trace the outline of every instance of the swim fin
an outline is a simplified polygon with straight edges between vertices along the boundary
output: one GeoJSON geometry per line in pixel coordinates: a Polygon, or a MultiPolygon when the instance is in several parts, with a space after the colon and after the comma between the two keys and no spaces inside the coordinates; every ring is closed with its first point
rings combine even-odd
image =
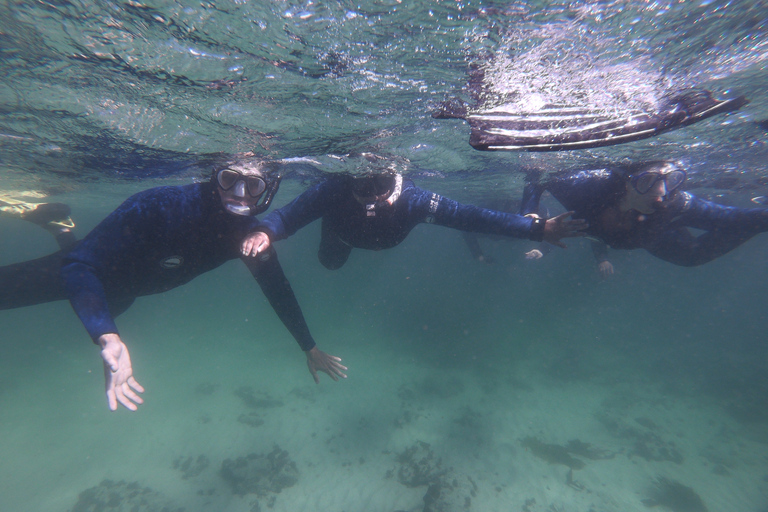
{"type": "Polygon", "coordinates": [[[688,125],[720,113],[735,111],[749,102],[744,96],[722,100],[715,99],[708,90],[688,90],[667,97],[658,112],[634,111],[623,117],[599,109],[582,106],[559,105],[549,104],[536,111],[522,112],[512,109],[510,105],[497,106],[486,110],[449,104],[432,115],[436,118],[461,118],[466,120],[471,127],[470,144],[475,149],[488,151],[505,150],[549,151],[591,148],[618,144],[655,136],[665,131],[688,125]]]}

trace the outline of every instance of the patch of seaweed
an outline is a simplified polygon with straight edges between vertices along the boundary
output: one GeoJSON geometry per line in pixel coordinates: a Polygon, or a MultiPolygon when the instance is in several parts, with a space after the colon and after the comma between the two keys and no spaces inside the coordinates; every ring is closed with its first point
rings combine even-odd
{"type": "Polygon", "coordinates": [[[404,485],[411,488],[430,485],[438,480],[449,471],[443,467],[441,459],[436,457],[429,444],[418,440],[416,443],[399,454],[396,459],[400,466],[397,472],[399,482],[404,485]]]}
{"type": "Polygon", "coordinates": [[[601,449],[594,447],[589,443],[586,443],[578,439],[574,439],[569,441],[565,447],[568,452],[572,454],[592,460],[614,459],[615,453],[610,451],[601,449]]]}
{"type": "Polygon", "coordinates": [[[183,480],[198,476],[209,466],[210,462],[208,458],[204,455],[199,455],[196,459],[191,456],[177,458],[173,463],[172,467],[181,471],[183,480]]]}
{"type": "Polygon", "coordinates": [[[700,497],[693,489],[673,480],[663,477],[659,477],[654,482],[648,498],[641,501],[648,507],[663,506],[675,512],[709,512],[700,497]]]}
{"type": "Polygon", "coordinates": [[[521,441],[522,446],[530,450],[536,456],[552,464],[561,464],[573,469],[581,469],[586,466],[584,462],[571,456],[567,448],[559,445],[544,443],[536,438],[532,437],[527,437],[521,441]]]}
{"type": "Polygon", "coordinates": [[[253,409],[273,408],[282,406],[285,404],[280,400],[274,399],[267,394],[262,392],[257,392],[252,388],[248,386],[242,386],[236,390],[234,394],[240,398],[246,406],[253,409]]]}
{"type": "Polygon", "coordinates": [[[147,487],[143,487],[136,482],[103,480],[98,486],[87,489],[79,494],[77,503],[72,507],[72,512],[183,512],[183,508],[177,507],[165,496],[147,487]]]}
{"type": "Polygon", "coordinates": [[[233,460],[227,459],[223,461],[220,473],[224,480],[230,484],[233,494],[243,496],[247,494],[255,494],[261,497],[267,496],[269,493],[278,494],[285,488],[290,487],[297,483],[299,474],[295,464],[290,458],[288,452],[275,446],[272,452],[265,455],[261,455],[253,453],[233,460]]]}

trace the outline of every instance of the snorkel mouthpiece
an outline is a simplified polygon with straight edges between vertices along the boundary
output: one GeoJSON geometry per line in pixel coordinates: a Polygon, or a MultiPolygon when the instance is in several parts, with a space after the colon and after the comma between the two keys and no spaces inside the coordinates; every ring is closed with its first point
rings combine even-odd
{"type": "Polygon", "coordinates": [[[248,206],[240,205],[227,204],[226,207],[227,210],[234,214],[242,216],[248,216],[255,215],[255,213],[252,213],[252,207],[248,206]]]}

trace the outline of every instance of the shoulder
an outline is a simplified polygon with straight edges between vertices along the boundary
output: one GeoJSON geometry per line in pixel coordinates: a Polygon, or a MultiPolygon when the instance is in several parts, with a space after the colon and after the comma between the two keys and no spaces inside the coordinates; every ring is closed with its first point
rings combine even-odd
{"type": "Polygon", "coordinates": [[[195,199],[200,198],[205,184],[199,183],[180,186],[163,186],[151,188],[137,193],[129,197],[125,202],[138,204],[145,203],[151,203],[159,201],[176,201],[190,198],[195,199]]]}
{"type": "Polygon", "coordinates": [[[181,211],[200,206],[210,194],[210,185],[202,183],[179,186],[164,186],[151,188],[137,193],[128,198],[116,211],[123,214],[133,211],[142,214],[148,214],[160,211],[181,211]]]}

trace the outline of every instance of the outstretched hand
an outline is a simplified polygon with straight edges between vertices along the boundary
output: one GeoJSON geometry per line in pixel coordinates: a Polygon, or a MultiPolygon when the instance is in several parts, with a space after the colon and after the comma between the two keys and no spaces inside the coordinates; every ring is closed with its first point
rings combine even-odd
{"type": "Polygon", "coordinates": [[[342,372],[349,369],[341,364],[341,358],[327,354],[321,351],[316,346],[306,352],[308,368],[313,377],[316,384],[320,382],[317,372],[321,371],[329,375],[334,381],[338,381],[339,377],[344,379],[348,376],[342,372]]]}
{"type": "Polygon", "coordinates": [[[103,361],[109,410],[116,411],[118,402],[131,411],[137,411],[137,405],[143,404],[143,399],[135,392],[144,393],[144,388],[133,378],[130,356],[127,348],[117,333],[109,333],[99,337],[98,342],[102,347],[101,354],[103,361]]]}
{"type": "Polygon", "coordinates": [[[260,253],[266,251],[270,245],[270,241],[268,235],[262,232],[255,232],[245,237],[245,238],[241,244],[241,251],[243,256],[256,256],[260,253]]]}
{"type": "Polygon", "coordinates": [[[598,264],[598,271],[602,279],[607,279],[614,274],[614,269],[612,264],[609,261],[605,260],[598,264]]]}
{"type": "Polygon", "coordinates": [[[569,219],[575,212],[569,211],[546,220],[544,231],[544,241],[562,248],[568,247],[560,241],[561,238],[576,237],[581,237],[586,235],[582,230],[589,228],[589,226],[585,219],[569,219]]]}

